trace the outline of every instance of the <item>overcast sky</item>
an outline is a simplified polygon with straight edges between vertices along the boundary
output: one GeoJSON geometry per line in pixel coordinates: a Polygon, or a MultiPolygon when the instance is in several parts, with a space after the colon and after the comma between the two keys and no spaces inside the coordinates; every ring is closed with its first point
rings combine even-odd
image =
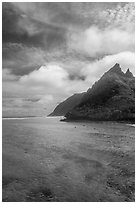
{"type": "Polygon", "coordinates": [[[99,79],[101,75],[116,63],[120,63],[121,67],[125,73],[128,67],[134,74],[135,70],[134,51],[134,46],[135,42],[134,35],[135,34],[134,27],[134,3],[95,3],[91,2],[85,3],[54,2],[36,3],[13,3],[2,3],[2,29],[3,51],[2,55],[3,59],[3,111],[3,116],[39,115],[46,115],[52,111],[58,103],[75,93],[86,91],[95,81],[99,79]]]}

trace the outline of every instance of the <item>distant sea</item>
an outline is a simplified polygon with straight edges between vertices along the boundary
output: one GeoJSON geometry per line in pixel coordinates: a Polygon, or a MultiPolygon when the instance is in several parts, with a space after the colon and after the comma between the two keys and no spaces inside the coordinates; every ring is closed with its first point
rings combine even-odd
{"type": "MultiPolygon", "coordinates": [[[[9,116],[11,117],[2,117],[2,120],[23,120],[28,119],[26,120],[31,119],[47,119],[45,118],[50,119],[54,119],[52,120],[57,119],[58,119],[59,122],[60,120],[61,119],[65,117],[63,116],[21,116],[13,117],[9,116]]],[[[130,124],[125,122],[124,124],[130,126],[135,127],[135,124],[130,124]]],[[[85,122],[89,122],[93,123],[95,121],[86,121],[85,122]]],[[[116,123],[114,120],[114,122],[112,121],[111,120],[110,123],[116,123]]],[[[109,120],[108,122],[105,123],[109,123],[109,120]]],[[[81,123],[81,121],[79,122],[81,123]]],[[[83,122],[85,121],[82,121],[83,122]]]]}

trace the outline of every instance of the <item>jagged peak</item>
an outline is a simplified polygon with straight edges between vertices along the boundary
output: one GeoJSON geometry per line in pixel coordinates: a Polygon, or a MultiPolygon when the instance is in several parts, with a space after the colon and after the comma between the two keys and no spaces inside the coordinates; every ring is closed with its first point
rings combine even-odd
{"type": "Polygon", "coordinates": [[[123,73],[121,69],[120,64],[116,63],[108,72],[121,73],[123,73]]]}
{"type": "Polygon", "coordinates": [[[131,71],[128,69],[130,68],[128,68],[125,74],[126,77],[133,77],[133,75],[131,71]]]}
{"type": "Polygon", "coordinates": [[[106,72],[105,73],[103,76],[104,77],[105,75],[105,77],[110,74],[113,75],[111,74],[116,74],[122,76],[124,76],[124,73],[121,69],[120,64],[116,63],[115,65],[106,72]]]}
{"type": "Polygon", "coordinates": [[[117,63],[112,67],[115,67],[120,68],[120,64],[118,63],[117,63]]]}

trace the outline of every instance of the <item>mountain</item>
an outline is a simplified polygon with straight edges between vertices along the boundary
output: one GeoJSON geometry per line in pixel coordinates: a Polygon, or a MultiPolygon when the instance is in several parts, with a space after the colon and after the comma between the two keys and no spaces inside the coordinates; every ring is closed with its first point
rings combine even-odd
{"type": "Polygon", "coordinates": [[[110,70],[105,73],[104,74],[92,87],[88,89],[86,93],[83,96],[79,104],[72,108],[72,110],[68,112],[65,116],[67,120],[76,120],[83,119],[94,120],[98,120],[127,121],[134,121],[135,119],[135,78],[128,68],[127,73],[123,73],[121,69],[119,64],[116,63],[110,70]]]}
{"type": "Polygon", "coordinates": [[[49,113],[49,116],[63,116],[72,109],[79,104],[82,98],[85,93],[78,93],[80,94],[75,94],[68,98],[64,101],[59,104],[50,115],[49,113]]]}

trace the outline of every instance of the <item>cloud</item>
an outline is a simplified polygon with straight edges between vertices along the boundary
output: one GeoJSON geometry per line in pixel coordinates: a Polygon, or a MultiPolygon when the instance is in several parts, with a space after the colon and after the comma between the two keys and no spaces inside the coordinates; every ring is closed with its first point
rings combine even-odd
{"type": "Polygon", "coordinates": [[[36,86],[34,85],[41,86],[48,86],[55,87],[59,88],[65,86],[65,81],[67,80],[68,74],[65,70],[60,67],[56,65],[46,65],[48,66],[43,66],[27,75],[22,76],[20,79],[20,83],[27,84],[25,85],[36,86]]]}
{"type": "Polygon", "coordinates": [[[44,104],[45,105],[53,102],[54,98],[52,95],[49,94],[44,96],[39,100],[38,99],[37,104],[42,105],[44,104]]]}
{"type": "Polygon", "coordinates": [[[53,26],[65,28],[69,29],[69,25],[72,29],[72,27],[77,26],[81,26],[81,23],[84,23],[83,18],[79,15],[78,14],[78,4],[73,10],[74,4],[70,2],[63,3],[65,2],[48,2],[40,3],[42,2],[24,3],[20,3],[17,2],[12,4],[21,11],[27,15],[25,16],[32,17],[30,18],[34,20],[43,23],[48,23],[53,26]]]}
{"type": "Polygon", "coordinates": [[[11,3],[2,3],[2,23],[3,21],[2,26],[2,38],[3,42],[8,41],[6,40],[10,41],[12,38],[15,39],[17,37],[18,40],[18,35],[22,35],[24,33],[22,29],[18,27],[18,22],[21,17],[19,12],[13,7],[11,3]]]}
{"type": "Polygon", "coordinates": [[[39,67],[47,61],[47,53],[46,53],[40,48],[32,47],[28,47],[23,44],[19,43],[5,43],[3,46],[3,68],[7,68],[11,70],[12,73],[18,75],[22,75],[27,74],[35,69],[39,68],[39,67]]]}
{"type": "Polygon", "coordinates": [[[135,68],[134,59],[134,4],[113,2],[109,3],[81,2],[54,2],[20,3],[16,2],[12,3],[3,2],[2,6],[3,12],[3,51],[2,55],[3,59],[2,63],[3,67],[3,106],[4,114],[26,114],[30,113],[35,115],[50,113],[57,104],[74,93],[86,91],[97,80],[101,77],[101,75],[116,63],[120,63],[125,72],[128,67],[134,73],[135,68]]]}
{"type": "Polygon", "coordinates": [[[3,83],[5,81],[15,81],[19,78],[18,77],[10,73],[12,72],[8,69],[4,69],[2,73],[2,79],[3,83]]]}
{"type": "Polygon", "coordinates": [[[135,54],[132,52],[123,52],[113,55],[109,55],[99,60],[94,60],[93,62],[89,63],[84,66],[79,68],[79,72],[72,80],[67,70],[60,66],[56,64],[47,64],[47,66],[43,66],[36,70],[24,76],[17,77],[17,76],[12,74],[8,69],[4,69],[3,74],[4,79],[3,82],[3,99],[5,99],[3,105],[5,114],[14,113],[18,114],[20,113],[25,114],[29,113],[38,115],[44,113],[45,115],[50,113],[54,109],[57,104],[73,94],[83,92],[93,85],[93,83],[99,79],[102,75],[116,63],[119,63],[125,73],[128,67],[134,74],[135,68],[135,54]],[[77,76],[83,76],[83,78],[75,77],[77,76]]]}
{"type": "Polygon", "coordinates": [[[100,18],[100,13],[102,13],[102,11],[112,10],[116,8],[118,4],[119,5],[124,6],[126,2],[113,2],[109,3],[103,2],[96,3],[98,2],[43,2],[35,2],[31,3],[27,2],[28,3],[20,2],[22,3],[17,2],[13,2],[12,5],[16,8],[17,8],[27,16],[31,17],[31,19],[41,22],[45,23],[45,22],[50,24],[69,29],[75,29],[76,27],[81,28],[81,27],[88,26],[92,24],[97,23],[99,24],[100,18]]]}
{"type": "Polygon", "coordinates": [[[125,3],[75,3],[70,2],[64,3],[60,2],[58,3],[54,2],[38,3],[3,3],[3,68],[10,68],[13,74],[20,75],[24,75],[29,73],[43,65],[50,62],[50,63],[54,62],[59,63],[64,67],[68,67],[67,69],[77,70],[73,72],[78,72],[78,68],[88,61],[103,57],[109,54],[114,54],[125,51],[134,51],[134,30],[128,29],[124,30],[125,26],[121,28],[114,21],[118,21],[118,15],[121,20],[122,13],[127,16],[118,24],[126,25],[127,20],[134,28],[134,5],[125,3]],[[115,12],[116,19],[114,18],[107,16],[115,12]],[[111,19],[111,23],[108,23],[108,19],[111,19]]]}
{"type": "Polygon", "coordinates": [[[27,8],[30,8],[29,5],[32,5],[30,10],[34,11],[32,10],[33,6],[33,2],[32,4],[27,3],[25,4],[21,3],[17,4],[11,3],[5,3],[5,2],[1,5],[3,5],[3,22],[2,27],[3,25],[2,33],[3,39],[3,43],[11,42],[14,43],[22,43],[28,46],[39,47],[43,48],[46,50],[55,49],[56,47],[64,45],[66,39],[65,34],[66,36],[65,30],[64,28],[55,24],[51,24],[48,20],[48,15],[46,20],[42,14],[45,12],[41,13],[35,10],[38,10],[39,6],[34,6],[35,13],[36,14],[31,16],[28,12],[27,14],[27,8]],[[43,20],[40,21],[39,18],[34,18],[32,17],[36,15],[39,14],[43,20]],[[19,8],[25,8],[25,10],[21,9],[19,8]],[[25,7],[22,6],[25,5],[25,7]]]}
{"type": "MultiPolygon", "coordinates": [[[[46,110],[45,109],[47,104],[51,102],[48,101],[48,99],[42,102],[44,103],[41,103],[28,101],[23,98],[3,98],[3,106],[2,110],[3,116],[9,117],[10,116],[14,117],[21,116],[46,116],[47,114],[46,110]]],[[[53,109],[52,105],[51,106],[53,109]]]]}
{"type": "Polygon", "coordinates": [[[121,28],[125,30],[132,31],[134,31],[135,27],[134,29],[135,17],[135,3],[133,2],[129,2],[131,3],[125,3],[124,5],[118,4],[115,8],[111,9],[111,8],[104,10],[101,14],[101,18],[102,16],[104,20],[105,18],[106,23],[105,24],[110,27],[112,28],[113,27],[117,27],[121,28]]]}
{"type": "Polygon", "coordinates": [[[85,76],[85,80],[88,82],[92,83],[92,84],[100,78],[104,73],[105,72],[109,70],[115,63],[119,63],[123,71],[126,72],[128,68],[132,71],[133,74],[135,74],[135,53],[131,52],[123,52],[113,55],[108,55],[103,58],[100,60],[96,60],[92,63],[87,65],[85,68],[81,69],[81,74],[85,76]]]}
{"type": "MultiPolygon", "coordinates": [[[[81,77],[79,73],[77,75],[76,73],[71,75],[71,71],[69,74],[67,70],[62,67],[58,65],[52,64],[47,64],[47,66],[43,66],[27,75],[21,77],[19,81],[20,84],[35,90],[37,93],[39,89],[40,90],[46,90],[45,93],[50,95],[51,94],[59,98],[62,97],[70,96],[70,95],[75,93],[84,91],[86,90],[88,86],[87,82],[84,82],[85,79],[83,74],[81,77]]],[[[80,68],[79,71],[80,73],[80,68]]]]}
{"type": "Polygon", "coordinates": [[[126,31],[115,28],[110,30],[107,29],[103,30],[99,29],[97,26],[93,26],[81,33],[78,33],[72,34],[71,39],[68,46],[70,46],[72,50],[78,51],[81,53],[85,53],[90,56],[93,57],[98,57],[103,56],[107,54],[114,54],[125,51],[134,51],[134,43],[135,45],[134,39],[135,41],[134,33],[130,33],[126,31]]]}

